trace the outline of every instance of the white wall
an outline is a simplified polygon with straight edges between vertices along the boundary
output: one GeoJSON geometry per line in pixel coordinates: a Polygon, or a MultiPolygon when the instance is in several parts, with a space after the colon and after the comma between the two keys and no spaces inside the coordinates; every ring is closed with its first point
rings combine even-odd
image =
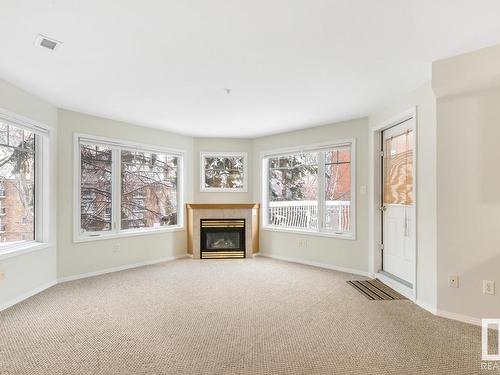
{"type": "MultiPolygon", "coordinates": [[[[56,227],[55,223],[56,201],[56,181],[57,175],[55,147],[53,147],[50,164],[51,180],[53,187],[50,211],[51,211],[50,222],[51,220],[50,247],[5,259],[0,256],[0,271],[5,272],[5,279],[0,281],[0,309],[13,303],[37,290],[42,289],[56,280],[56,227]]],[[[51,136],[51,144],[55,146],[57,139],[57,108],[27,93],[4,81],[0,80],[0,107],[7,110],[40,122],[52,127],[51,136]]]]}
{"type": "Polygon", "coordinates": [[[252,182],[254,178],[253,172],[252,147],[253,143],[251,139],[239,139],[201,138],[194,138],[194,155],[193,184],[194,193],[193,198],[195,203],[252,203],[253,196],[252,191],[253,186],[252,182]],[[205,151],[214,152],[246,152],[248,155],[248,191],[245,193],[214,193],[200,192],[200,153],[205,151]]]}
{"type": "MultiPolygon", "coordinates": [[[[418,237],[417,244],[417,302],[431,311],[435,311],[436,307],[437,242],[436,183],[436,99],[429,82],[410,93],[401,97],[398,101],[382,111],[373,114],[369,116],[370,138],[370,150],[369,154],[373,156],[370,166],[370,181],[379,187],[379,181],[374,174],[374,162],[378,162],[379,158],[378,153],[374,146],[373,130],[402,113],[413,107],[417,106],[417,233],[418,237]]],[[[370,224],[370,269],[372,273],[378,271],[379,265],[379,251],[376,246],[379,238],[378,233],[373,233],[373,228],[370,224]]],[[[372,215],[379,215],[377,207],[370,205],[372,215]]],[[[373,194],[369,199],[373,203],[373,194]]]]}
{"type": "Polygon", "coordinates": [[[296,234],[261,230],[260,235],[260,252],[271,256],[302,261],[314,264],[318,264],[328,267],[355,271],[366,274],[368,270],[368,243],[367,239],[368,227],[368,204],[367,195],[360,194],[360,187],[368,184],[368,120],[364,118],[339,123],[255,139],[253,146],[253,193],[255,202],[261,202],[261,152],[290,147],[356,138],[356,178],[357,188],[356,201],[357,235],[356,240],[352,240],[301,234],[296,234]],[[299,242],[302,238],[306,240],[306,247],[299,247],[299,242]]]}
{"type": "Polygon", "coordinates": [[[376,215],[369,196],[360,194],[360,187],[370,185],[375,178],[370,156],[375,154],[372,129],[411,107],[417,106],[418,151],[417,218],[418,244],[417,302],[430,310],[452,317],[473,321],[486,316],[495,317],[500,310],[500,292],[493,296],[481,294],[482,279],[495,280],[499,289],[500,249],[500,195],[497,190],[500,183],[500,154],[496,146],[500,137],[500,46],[433,63],[433,87],[429,83],[404,96],[387,108],[366,118],[249,140],[193,138],[64,110],[60,110],[5,82],[0,80],[0,107],[52,126],[52,163],[53,198],[52,205],[52,245],[44,249],[8,258],[0,258],[0,271],[5,271],[5,280],[0,281],[0,308],[50,284],[57,278],[71,277],[107,269],[179,256],[186,254],[186,230],[182,231],[79,243],[73,243],[73,133],[77,132],[127,140],[185,150],[185,202],[261,202],[261,152],[270,150],[344,139],[356,138],[357,224],[357,239],[352,240],[261,230],[260,251],[271,256],[363,273],[376,271],[375,233],[369,230],[369,221],[376,215]],[[245,151],[250,154],[248,193],[199,193],[199,151],[245,151]],[[448,275],[459,275],[459,289],[448,288],[448,275]],[[299,240],[306,240],[306,247],[299,247],[299,240]],[[113,250],[118,242],[121,249],[113,250]]]}
{"type": "Polygon", "coordinates": [[[59,176],[59,189],[58,198],[60,202],[58,213],[59,223],[58,250],[57,257],[58,261],[57,268],[59,278],[66,278],[88,273],[144,262],[148,262],[185,255],[187,251],[187,235],[186,230],[164,233],[148,234],[139,236],[114,239],[99,240],[82,243],[73,243],[73,136],[75,132],[80,133],[101,136],[147,144],[185,150],[184,171],[184,195],[186,203],[192,199],[193,176],[191,172],[193,168],[193,138],[120,122],[64,110],[59,110],[59,138],[58,151],[59,155],[58,168],[61,172],[59,176]],[[119,244],[119,250],[114,249],[114,244],[119,244]]]}
{"type": "Polygon", "coordinates": [[[438,248],[438,309],[445,315],[478,322],[480,318],[500,318],[500,166],[500,152],[498,147],[500,135],[500,45],[436,62],[433,66],[433,86],[438,95],[437,108],[437,146],[438,248]],[[482,293],[482,280],[496,280],[497,295],[486,295],[482,293]],[[459,275],[459,289],[447,287],[449,275],[459,275]]]}

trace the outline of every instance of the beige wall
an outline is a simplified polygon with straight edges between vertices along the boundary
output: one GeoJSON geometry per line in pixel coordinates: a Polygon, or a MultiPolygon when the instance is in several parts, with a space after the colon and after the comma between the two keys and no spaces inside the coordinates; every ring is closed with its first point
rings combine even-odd
{"type": "Polygon", "coordinates": [[[230,139],[208,138],[194,138],[194,151],[193,160],[194,164],[193,173],[193,198],[195,203],[252,203],[253,196],[252,191],[252,182],[254,177],[252,171],[252,145],[253,143],[251,139],[230,139]],[[248,189],[246,193],[214,193],[200,192],[200,152],[246,152],[248,155],[248,189]]]}
{"type": "Polygon", "coordinates": [[[152,129],[64,110],[59,110],[59,136],[58,151],[59,155],[58,169],[65,172],[60,174],[58,199],[65,204],[60,204],[58,209],[59,227],[57,263],[58,278],[65,278],[106,269],[185,255],[187,250],[186,241],[186,230],[165,233],[149,234],[138,236],[93,241],[82,243],[73,243],[73,137],[75,132],[85,134],[101,136],[147,144],[185,150],[184,171],[184,193],[185,201],[190,201],[192,197],[193,175],[188,172],[193,170],[193,142],[192,138],[152,129]],[[117,250],[115,245],[120,246],[117,250]]]}
{"type": "Polygon", "coordinates": [[[475,319],[500,317],[500,193],[500,152],[498,147],[500,136],[500,46],[497,46],[433,63],[433,85],[439,96],[437,104],[438,129],[437,133],[438,217],[438,309],[448,315],[475,319]],[[482,280],[496,280],[496,295],[485,295],[482,291],[482,280]],[[449,275],[459,275],[459,289],[447,287],[449,275]]]}
{"type": "MultiPolygon", "coordinates": [[[[436,100],[430,82],[403,96],[387,108],[377,113],[372,114],[369,118],[370,134],[370,155],[374,156],[370,165],[370,181],[376,181],[374,174],[375,167],[373,161],[377,162],[379,158],[374,147],[373,130],[413,107],[417,107],[417,231],[418,235],[417,244],[417,303],[432,311],[436,310],[437,244],[436,183],[436,100]]],[[[379,251],[376,246],[379,233],[374,233],[372,225],[370,225],[370,268],[372,273],[378,271],[379,261],[379,251]]],[[[379,215],[377,207],[371,206],[372,215],[379,215]]],[[[373,195],[369,201],[373,202],[373,195]]],[[[374,183],[379,187],[379,182],[374,183]]]]}
{"type": "Polygon", "coordinates": [[[500,281],[500,152],[498,145],[500,138],[500,88],[463,95],[439,99],[438,104],[438,228],[439,264],[438,285],[438,309],[477,318],[500,317],[500,292],[493,296],[482,294],[482,280],[495,280],[498,288],[500,281]],[[448,275],[459,275],[459,289],[448,288],[448,275]]]}
{"type": "Polygon", "coordinates": [[[301,261],[333,268],[357,271],[363,273],[368,273],[368,243],[367,239],[368,227],[368,204],[367,195],[360,194],[360,187],[368,184],[368,120],[364,118],[340,123],[254,139],[253,148],[253,189],[254,201],[261,202],[261,152],[289,147],[351,139],[356,139],[356,180],[357,190],[356,199],[357,239],[353,240],[269,231],[263,229],[260,234],[260,252],[276,257],[301,261]],[[306,240],[306,247],[299,247],[299,240],[306,240]]]}
{"type": "MultiPolygon", "coordinates": [[[[0,256],[0,271],[5,272],[5,279],[0,281],[0,309],[23,297],[52,283],[56,280],[56,227],[55,223],[56,201],[56,183],[57,175],[55,150],[53,150],[49,167],[52,186],[50,226],[51,230],[50,237],[50,246],[47,248],[16,256],[5,259],[0,256]]],[[[57,140],[57,108],[27,93],[4,81],[0,80],[0,107],[7,110],[40,122],[52,127],[50,144],[55,145],[57,140]]]]}

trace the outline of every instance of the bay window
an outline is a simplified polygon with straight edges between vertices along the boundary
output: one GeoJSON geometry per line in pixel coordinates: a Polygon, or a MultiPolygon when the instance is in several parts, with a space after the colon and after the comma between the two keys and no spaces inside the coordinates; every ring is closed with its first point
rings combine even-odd
{"type": "Polygon", "coordinates": [[[75,241],[82,241],[104,237],[128,235],[182,228],[181,184],[182,152],[88,136],[75,135],[75,159],[78,165],[75,182],[75,210],[78,214],[75,218],[75,241]]]}
{"type": "Polygon", "coordinates": [[[354,141],[317,147],[294,149],[286,151],[271,152],[264,155],[263,162],[263,229],[295,231],[348,238],[354,238],[355,234],[354,207],[354,141]]]}

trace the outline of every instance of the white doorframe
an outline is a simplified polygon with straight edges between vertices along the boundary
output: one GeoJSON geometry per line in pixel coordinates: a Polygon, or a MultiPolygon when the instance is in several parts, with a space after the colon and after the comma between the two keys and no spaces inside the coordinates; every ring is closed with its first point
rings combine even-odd
{"type": "Polygon", "coordinates": [[[417,229],[418,215],[418,210],[417,181],[418,175],[417,162],[418,148],[417,117],[417,108],[413,107],[408,110],[403,112],[392,118],[370,129],[369,140],[371,152],[370,157],[370,173],[369,198],[370,204],[369,208],[370,236],[370,276],[378,278],[400,293],[413,301],[416,301],[417,295],[417,285],[418,233],[417,229]],[[381,214],[379,209],[382,203],[381,197],[382,191],[382,179],[381,148],[382,150],[381,137],[382,131],[410,119],[413,123],[413,128],[415,132],[415,140],[413,160],[414,173],[413,188],[415,203],[415,220],[413,229],[415,234],[415,258],[414,263],[415,267],[414,278],[412,284],[414,288],[410,288],[378,272],[381,268],[381,247],[382,240],[381,236],[382,228],[381,214]]]}

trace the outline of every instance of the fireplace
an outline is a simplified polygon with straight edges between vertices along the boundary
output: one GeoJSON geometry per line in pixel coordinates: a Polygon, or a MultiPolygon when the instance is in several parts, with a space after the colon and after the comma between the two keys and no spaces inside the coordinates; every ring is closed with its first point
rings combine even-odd
{"type": "Polygon", "coordinates": [[[241,258],[245,258],[245,219],[200,219],[200,255],[201,259],[241,258]]]}
{"type": "MultiPolygon", "coordinates": [[[[247,203],[241,204],[230,203],[220,204],[216,203],[212,204],[202,204],[186,203],[187,229],[187,252],[194,259],[201,259],[201,247],[207,250],[206,241],[206,237],[202,247],[202,237],[201,233],[202,229],[202,220],[207,220],[231,221],[231,219],[236,219],[240,221],[239,228],[244,235],[244,241],[240,236],[242,243],[241,249],[245,251],[244,258],[252,258],[254,254],[259,252],[259,213],[260,205],[255,203],[247,203]],[[244,219],[244,230],[240,227],[244,219]]],[[[229,255],[233,256],[239,253],[230,252],[229,255]]],[[[227,247],[232,244],[228,242],[223,246],[227,247]]],[[[209,254],[205,250],[205,256],[217,254],[209,254]]],[[[236,224],[232,222],[229,224],[236,224]]]]}

